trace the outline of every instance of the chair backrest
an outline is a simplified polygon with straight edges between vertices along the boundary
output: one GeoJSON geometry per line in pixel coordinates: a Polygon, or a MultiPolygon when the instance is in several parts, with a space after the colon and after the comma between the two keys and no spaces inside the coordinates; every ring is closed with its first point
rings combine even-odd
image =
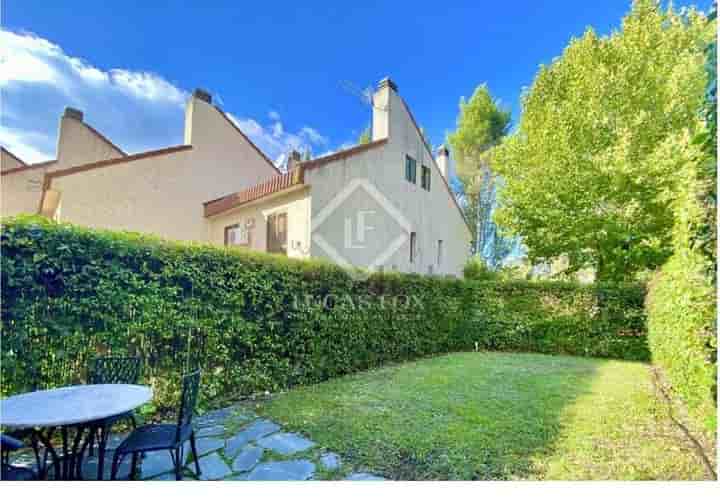
{"type": "Polygon", "coordinates": [[[5,434],[0,434],[0,452],[2,456],[1,460],[3,465],[9,465],[9,456],[10,452],[19,450],[25,446],[23,442],[15,438],[5,434]]]}
{"type": "Polygon", "coordinates": [[[104,356],[95,358],[92,362],[88,378],[89,384],[138,384],[140,378],[142,362],[140,357],[128,357],[104,356]]]}
{"type": "Polygon", "coordinates": [[[183,437],[190,426],[197,402],[200,380],[200,369],[182,377],[182,390],[178,418],[176,438],[179,442],[183,437]]]}

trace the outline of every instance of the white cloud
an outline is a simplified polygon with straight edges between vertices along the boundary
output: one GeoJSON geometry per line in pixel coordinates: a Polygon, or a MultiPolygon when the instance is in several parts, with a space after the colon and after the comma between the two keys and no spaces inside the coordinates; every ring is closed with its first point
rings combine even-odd
{"type": "Polygon", "coordinates": [[[271,128],[273,137],[277,138],[281,138],[284,134],[284,130],[283,126],[281,122],[277,121],[278,122],[273,123],[271,128]]]}
{"type": "MultiPolygon", "coordinates": [[[[2,93],[2,126],[0,130],[0,143],[27,162],[35,162],[54,157],[58,119],[67,105],[83,110],[86,121],[126,151],[132,153],[182,143],[184,121],[183,105],[189,94],[186,90],[149,71],[117,68],[103,69],[81,59],[66,54],[60,46],[31,33],[18,33],[0,29],[0,89],[2,93]]],[[[271,158],[282,161],[291,149],[303,151],[315,145],[327,145],[327,139],[314,129],[306,126],[295,133],[288,132],[277,111],[271,110],[267,114],[272,122],[267,128],[252,118],[229,115],[257,146],[271,158]]]]}
{"type": "Polygon", "coordinates": [[[315,129],[307,126],[305,126],[300,130],[300,135],[308,139],[312,143],[318,145],[327,145],[328,139],[322,135],[315,129]]]}
{"type": "Polygon", "coordinates": [[[2,53],[0,60],[0,88],[2,92],[2,127],[0,131],[0,142],[25,161],[33,162],[54,157],[58,119],[67,105],[84,110],[87,121],[129,153],[180,143],[183,130],[183,103],[188,93],[162,78],[146,71],[132,71],[124,69],[105,70],[65,53],[61,47],[31,33],[16,33],[0,29],[0,45],[2,53]]]}
{"type": "Polygon", "coordinates": [[[41,151],[54,147],[55,143],[46,135],[42,133],[30,132],[4,126],[0,133],[0,138],[4,146],[14,154],[27,163],[41,162],[52,158],[52,156],[41,151]]]}
{"type": "Polygon", "coordinates": [[[177,88],[173,85],[160,77],[151,73],[145,72],[136,72],[118,69],[115,69],[110,71],[111,80],[121,89],[130,95],[140,99],[144,99],[153,101],[160,100],[176,103],[181,106],[187,98],[187,93],[177,88]]]}
{"type": "Polygon", "coordinates": [[[276,121],[265,127],[252,118],[239,118],[231,114],[227,114],[235,124],[278,165],[284,164],[291,150],[303,151],[312,150],[312,145],[323,145],[328,143],[327,139],[314,129],[305,126],[297,133],[286,132],[281,121],[276,121]]]}

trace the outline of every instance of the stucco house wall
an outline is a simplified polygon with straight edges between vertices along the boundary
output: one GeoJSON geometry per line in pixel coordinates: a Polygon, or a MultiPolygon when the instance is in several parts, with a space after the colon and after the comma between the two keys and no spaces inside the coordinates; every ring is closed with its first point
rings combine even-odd
{"type": "MultiPolygon", "coordinates": [[[[2,192],[1,210],[2,216],[10,216],[24,213],[33,214],[38,212],[42,195],[44,178],[47,173],[58,171],[86,163],[124,157],[125,153],[96,130],[83,121],[83,113],[74,109],[68,108],[60,120],[58,130],[58,140],[56,150],[56,159],[28,165],[18,158],[8,162],[8,167],[3,166],[0,181],[2,192]]],[[[3,164],[10,154],[3,149],[3,164]]]]}
{"type": "Polygon", "coordinates": [[[242,133],[222,111],[211,104],[208,96],[194,96],[187,103],[186,114],[185,145],[138,154],[50,173],[45,181],[47,189],[45,196],[50,201],[55,193],[60,200],[55,211],[57,219],[87,226],[152,233],[171,239],[194,241],[208,241],[211,226],[203,215],[202,202],[254,185],[278,173],[275,167],[242,133]]]}
{"type": "MultiPolygon", "coordinates": [[[[417,235],[415,257],[410,262],[410,243],[409,238],[384,265],[385,269],[406,272],[460,275],[468,257],[471,235],[468,227],[429,149],[425,143],[407,107],[391,83],[381,86],[376,94],[373,118],[373,142],[380,144],[368,150],[316,168],[310,166],[305,173],[305,182],[311,186],[313,218],[347,185],[355,179],[367,179],[407,218],[417,235]],[[417,160],[417,181],[414,185],[405,179],[405,157],[407,153],[417,160]],[[421,168],[423,164],[431,168],[430,192],[421,187],[421,168]],[[442,258],[438,263],[438,241],[442,241],[442,258]]],[[[378,237],[381,245],[388,246],[397,235],[397,228],[390,223],[375,227],[372,237],[378,237]]],[[[362,205],[348,203],[340,206],[338,216],[333,215],[333,219],[342,220],[352,216],[362,205]]],[[[331,257],[314,241],[311,251],[313,257],[331,257]]],[[[378,207],[370,202],[366,209],[375,211],[378,207]]],[[[333,229],[342,232],[342,226],[333,229]]]]}
{"type": "Polygon", "coordinates": [[[254,226],[250,230],[250,249],[261,251],[267,251],[267,219],[272,214],[286,212],[288,219],[288,245],[287,256],[304,259],[310,257],[310,231],[311,197],[308,186],[301,185],[292,190],[285,191],[216,216],[210,219],[210,242],[222,246],[225,242],[225,228],[236,224],[245,225],[249,220],[254,226]]]}

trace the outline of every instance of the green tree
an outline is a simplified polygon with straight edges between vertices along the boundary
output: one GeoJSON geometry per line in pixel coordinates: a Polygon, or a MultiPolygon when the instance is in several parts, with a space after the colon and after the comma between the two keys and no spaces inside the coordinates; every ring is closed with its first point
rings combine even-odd
{"type": "Polygon", "coordinates": [[[468,220],[474,220],[472,230],[474,252],[484,258],[488,266],[495,267],[511,248],[510,241],[500,235],[491,215],[496,205],[497,187],[497,179],[490,169],[486,152],[492,147],[498,144],[508,131],[511,117],[510,111],[501,107],[497,100],[493,98],[486,84],[479,85],[469,100],[461,99],[456,130],[447,136],[455,156],[458,177],[463,187],[465,212],[468,220]]]}
{"type": "Polygon", "coordinates": [[[369,124],[363,131],[360,135],[358,140],[358,144],[367,144],[371,142],[372,133],[371,132],[371,127],[369,124]]]}
{"type": "Polygon", "coordinates": [[[705,83],[703,49],[716,27],[693,9],[682,15],[660,7],[652,0],[637,0],[622,23],[622,29],[600,38],[590,28],[581,38],[572,40],[559,59],[541,68],[529,91],[523,96],[523,111],[518,131],[491,152],[494,170],[506,180],[496,220],[516,234],[521,234],[531,260],[537,262],[567,254],[570,272],[586,267],[595,267],[598,280],[621,280],[631,277],[637,270],[656,267],[669,256],[672,219],[670,206],[681,166],[697,157],[699,147],[691,143],[691,137],[704,126],[698,115],[705,83]]]}

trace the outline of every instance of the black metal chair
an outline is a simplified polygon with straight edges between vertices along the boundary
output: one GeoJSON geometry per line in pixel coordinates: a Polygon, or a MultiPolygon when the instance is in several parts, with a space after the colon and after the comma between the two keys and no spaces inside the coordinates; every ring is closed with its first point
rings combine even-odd
{"type": "Polygon", "coordinates": [[[11,465],[9,460],[11,452],[17,451],[25,446],[23,442],[5,434],[0,434],[1,465],[0,474],[0,480],[4,481],[33,480],[37,479],[37,475],[32,469],[28,468],[11,465]]]}
{"type": "MultiPolygon", "coordinates": [[[[89,366],[88,384],[138,384],[140,379],[142,364],[141,357],[129,357],[105,356],[94,359],[89,366]]],[[[96,439],[98,443],[98,460],[97,479],[101,480],[103,476],[105,455],[107,442],[113,425],[122,420],[129,421],[134,430],[137,426],[137,421],[132,411],[95,421],[90,427],[88,436],[89,454],[93,455],[93,449],[96,439]]]]}
{"type": "Polygon", "coordinates": [[[194,431],[192,424],[192,419],[197,401],[200,379],[200,370],[182,377],[182,389],[177,424],[151,424],[138,427],[117,447],[113,458],[111,479],[115,481],[121,462],[125,455],[131,454],[132,458],[130,475],[133,480],[136,476],[138,459],[139,455],[148,452],[164,450],[169,450],[175,469],[176,480],[182,480],[182,470],[184,459],[184,443],[189,439],[198,477],[201,472],[199,464],[194,431]]]}

